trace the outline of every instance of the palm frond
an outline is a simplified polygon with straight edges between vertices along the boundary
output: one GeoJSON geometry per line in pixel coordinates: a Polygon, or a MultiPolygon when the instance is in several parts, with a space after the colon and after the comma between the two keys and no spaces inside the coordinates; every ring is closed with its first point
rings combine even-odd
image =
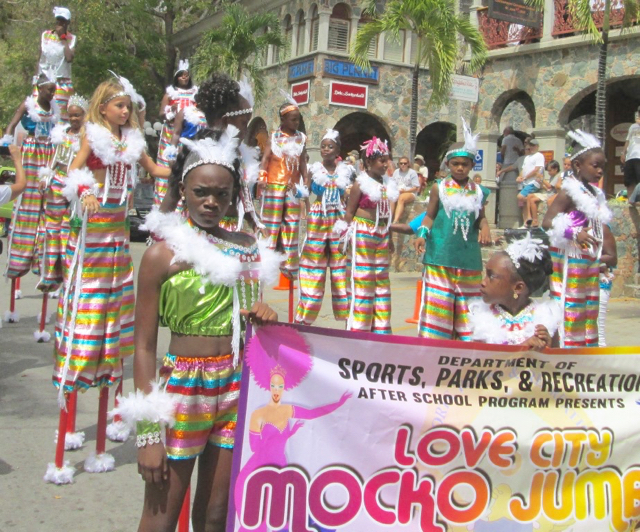
{"type": "Polygon", "coordinates": [[[602,38],[601,31],[596,25],[592,16],[590,0],[569,0],[568,2],[569,12],[573,18],[575,27],[580,30],[583,31],[597,43],[602,43],[602,38]]]}

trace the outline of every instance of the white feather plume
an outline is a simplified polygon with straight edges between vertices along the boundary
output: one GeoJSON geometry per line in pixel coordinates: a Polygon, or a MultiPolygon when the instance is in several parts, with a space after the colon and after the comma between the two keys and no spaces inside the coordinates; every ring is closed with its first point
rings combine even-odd
{"type": "Polygon", "coordinates": [[[597,148],[601,148],[601,144],[598,138],[591,134],[579,129],[574,130],[576,131],[570,131],[566,134],[585,150],[593,149],[597,148]]]}
{"type": "Polygon", "coordinates": [[[234,125],[229,125],[226,130],[222,133],[218,141],[208,137],[200,140],[191,140],[183,137],[179,140],[192,152],[187,157],[185,164],[185,169],[183,176],[196,165],[205,164],[221,164],[225,166],[233,168],[233,164],[238,155],[238,146],[240,142],[238,135],[239,131],[234,125]]]}
{"type": "Polygon", "coordinates": [[[281,94],[289,104],[296,106],[294,107],[299,107],[298,103],[297,103],[289,93],[280,88],[279,90],[281,94]]]}
{"type": "Polygon", "coordinates": [[[183,71],[189,71],[189,60],[187,59],[182,60],[181,58],[178,63],[178,67],[176,71],[176,74],[183,71]]]}
{"type": "Polygon", "coordinates": [[[245,75],[238,83],[240,88],[239,95],[246,99],[250,107],[254,107],[254,97],[252,88],[245,75]]]}
{"type": "Polygon", "coordinates": [[[461,117],[463,128],[463,132],[465,141],[464,144],[463,149],[471,153],[477,153],[477,141],[479,137],[479,134],[474,135],[463,117],[461,117]]]}
{"type": "Polygon", "coordinates": [[[244,167],[244,179],[247,185],[251,188],[256,184],[259,178],[259,167],[260,163],[258,147],[251,147],[242,142],[239,146],[239,151],[244,167]]]}
{"type": "Polygon", "coordinates": [[[328,128],[326,131],[325,135],[323,136],[322,140],[329,139],[329,140],[338,141],[340,135],[338,131],[334,129],[328,128]]]}
{"type": "Polygon", "coordinates": [[[520,259],[524,259],[532,263],[543,258],[543,250],[547,248],[539,238],[532,238],[531,234],[527,232],[523,239],[515,240],[508,245],[505,251],[508,254],[516,268],[520,268],[520,259]]]}
{"type": "Polygon", "coordinates": [[[130,81],[126,78],[117,74],[110,70],[109,71],[118,81],[122,86],[125,93],[130,96],[131,100],[139,106],[144,108],[145,104],[145,100],[135,89],[130,81]]]}

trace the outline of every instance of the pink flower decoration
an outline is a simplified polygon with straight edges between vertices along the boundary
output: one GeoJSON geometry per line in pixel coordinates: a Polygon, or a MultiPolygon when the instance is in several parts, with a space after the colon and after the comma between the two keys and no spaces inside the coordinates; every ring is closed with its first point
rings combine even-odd
{"type": "Polygon", "coordinates": [[[363,143],[361,147],[362,150],[365,150],[365,155],[368,159],[376,155],[388,155],[389,153],[388,145],[386,140],[384,141],[374,136],[373,138],[363,143]]]}

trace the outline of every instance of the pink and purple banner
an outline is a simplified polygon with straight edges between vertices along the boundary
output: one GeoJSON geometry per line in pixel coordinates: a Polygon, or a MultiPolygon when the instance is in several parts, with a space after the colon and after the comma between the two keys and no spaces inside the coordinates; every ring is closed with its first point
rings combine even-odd
{"type": "Polygon", "coordinates": [[[393,531],[476,532],[629,531],[640,518],[640,348],[624,348],[556,350],[543,354],[517,348],[435,341],[285,325],[259,328],[246,348],[234,466],[228,530],[232,531],[353,532],[393,531]]]}

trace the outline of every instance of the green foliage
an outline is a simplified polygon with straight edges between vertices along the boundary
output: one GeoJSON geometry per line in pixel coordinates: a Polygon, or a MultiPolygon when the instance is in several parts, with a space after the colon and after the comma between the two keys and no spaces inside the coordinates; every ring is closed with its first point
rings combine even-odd
{"type": "Polygon", "coordinates": [[[432,93],[427,105],[437,106],[447,102],[453,74],[465,51],[460,42],[466,43],[471,54],[470,65],[471,71],[475,71],[483,65],[487,57],[487,48],[481,33],[471,24],[466,14],[456,14],[454,0],[391,0],[387,2],[382,13],[378,12],[375,0],[368,0],[365,11],[372,20],[358,30],[355,43],[351,51],[351,59],[359,66],[369,68],[368,50],[370,42],[384,32],[389,38],[399,40],[400,31],[413,32],[417,37],[416,66],[428,68],[432,87],[432,93]]]}
{"type": "MultiPolygon", "coordinates": [[[[212,8],[214,0],[67,0],[61,4],[72,10],[72,21],[69,29],[78,38],[73,67],[73,83],[78,93],[90,97],[96,86],[110,76],[108,69],[128,78],[147,101],[149,118],[153,118],[166,85],[173,71],[176,55],[169,41],[172,34],[195,22],[212,8]]],[[[61,3],[54,0],[1,0],[0,8],[0,124],[6,124],[20,103],[31,91],[31,79],[36,70],[39,54],[40,35],[44,30],[54,28],[52,7],[61,3]]]]}
{"type": "Polygon", "coordinates": [[[273,13],[249,14],[244,6],[225,2],[218,7],[221,14],[220,23],[213,29],[205,33],[194,56],[195,70],[197,79],[204,79],[219,71],[227,73],[231,77],[238,80],[245,74],[253,81],[256,96],[259,100],[264,94],[264,78],[260,67],[264,65],[264,58],[270,45],[279,47],[281,60],[286,56],[288,44],[280,29],[279,17],[273,13]]]}

